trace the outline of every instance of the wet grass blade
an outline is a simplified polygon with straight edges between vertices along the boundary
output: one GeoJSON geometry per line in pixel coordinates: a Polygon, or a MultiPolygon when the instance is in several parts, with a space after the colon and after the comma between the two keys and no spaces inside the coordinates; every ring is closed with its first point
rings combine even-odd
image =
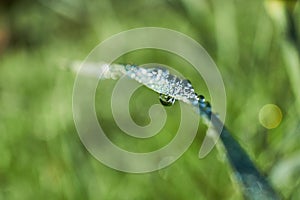
{"type": "Polygon", "coordinates": [[[212,113],[211,116],[211,121],[216,130],[221,132],[220,138],[227,152],[227,156],[230,163],[234,171],[234,175],[238,181],[243,187],[243,193],[246,199],[251,200],[262,200],[260,199],[269,200],[273,200],[281,199],[263,175],[259,171],[251,160],[248,155],[245,151],[240,145],[232,136],[228,130],[216,115],[212,113]]]}

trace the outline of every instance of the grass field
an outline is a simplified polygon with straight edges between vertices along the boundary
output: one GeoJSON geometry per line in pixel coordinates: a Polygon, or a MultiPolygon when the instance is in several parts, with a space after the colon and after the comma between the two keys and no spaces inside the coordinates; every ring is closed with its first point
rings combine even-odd
{"type": "MultiPolygon", "coordinates": [[[[189,199],[243,199],[240,187],[234,178],[222,148],[216,148],[204,159],[198,159],[199,148],[206,132],[206,126],[200,122],[196,138],[190,148],[174,163],[165,169],[144,174],[134,174],[119,172],[104,165],[95,159],[86,149],[80,140],[74,124],[72,112],[72,96],[75,74],[65,69],[75,61],[82,61],[96,45],[112,35],[133,28],[151,26],[163,27],[179,31],[191,37],[203,46],[218,66],[223,78],[227,95],[227,109],[226,124],[237,140],[284,199],[300,199],[300,149],[299,142],[300,122],[300,66],[299,62],[300,36],[300,4],[295,1],[263,1],[259,0],[243,1],[216,1],[179,0],[125,1],[118,0],[106,1],[85,1],[81,0],[69,1],[7,1],[0,2],[0,199],[189,199]],[[282,114],[282,121],[274,111],[262,113],[262,108],[267,104],[277,105],[282,114]],[[274,128],[268,128],[263,122],[275,119],[279,122],[274,128]],[[260,114],[264,114],[264,120],[259,118],[260,114]]],[[[165,127],[159,135],[146,141],[133,140],[126,136],[117,128],[110,111],[101,105],[109,105],[109,99],[103,98],[109,95],[116,81],[106,80],[102,89],[98,88],[96,96],[96,107],[99,121],[109,134],[109,138],[123,148],[133,151],[149,151],[162,146],[170,141],[177,127],[179,108],[178,103],[166,110],[170,116],[165,127]]],[[[162,63],[180,69],[191,67],[187,62],[171,54],[155,50],[141,50],[121,56],[118,61],[133,63],[162,63]]],[[[137,91],[135,99],[130,104],[132,118],[140,125],[146,125],[149,121],[148,110],[152,103],[158,103],[158,95],[148,90],[144,92],[142,88],[137,91]]],[[[206,86],[191,72],[187,70],[180,73],[188,74],[197,92],[209,97],[206,86]]]]}

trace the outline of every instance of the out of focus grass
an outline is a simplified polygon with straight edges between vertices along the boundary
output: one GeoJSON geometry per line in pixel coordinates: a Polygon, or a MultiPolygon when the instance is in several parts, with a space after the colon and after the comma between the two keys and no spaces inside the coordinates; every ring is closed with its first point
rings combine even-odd
{"type": "MultiPolygon", "coordinates": [[[[220,69],[226,88],[228,105],[226,123],[237,139],[284,198],[300,199],[299,169],[300,165],[299,131],[300,103],[299,89],[300,81],[299,67],[300,5],[293,5],[293,1],[221,1],[172,0],[166,1],[161,0],[128,2],[119,0],[107,1],[85,1],[81,0],[69,1],[6,1],[0,2],[0,170],[0,199],[169,199],[242,199],[239,188],[232,178],[232,172],[224,157],[224,153],[215,149],[204,159],[198,160],[198,151],[205,132],[205,127],[201,124],[195,141],[186,153],[177,161],[169,167],[159,171],[140,175],[118,172],[103,165],[90,155],[80,141],[75,128],[72,116],[72,89],[75,75],[62,69],[67,63],[83,59],[99,42],[116,33],[136,27],[155,26],[169,28],[185,33],[199,42],[209,53],[220,69]],[[260,109],[269,102],[279,106],[283,114],[282,122],[277,128],[268,130],[259,123],[258,116],[260,109]],[[290,25],[291,19],[286,16],[292,16],[294,25],[290,25]]],[[[175,56],[165,55],[158,51],[146,51],[124,55],[123,61],[136,63],[159,62],[172,66],[188,65],[175,56]]],[[[147,109],[140,107],[139,102],[143,102],[147,105],[156,101],[156,95],[148,91],[137,95],[138,100],[133,107],[133,118],[140,124],[148,124],[147,109]],[[146,114],[139,114],[136,109],[142,109],[146,114]]],[[[103,125],[109,130],[117,143],[126,147],[126,141],[116,127],[108,113],[103,125]]],[[[177,117],[168,122],[165,133],[173,133],[177,117]]],[[[191,77],[197,91],[201,92],[202,88],[196,77],[191,77]]],[[[164,142],[168,142],[172,135],[160,135],[164,142]]],[[[147,148],[156,147],[155,141],[149,141],[147,148]]],[[[106,90],[113,86],[113,82],[108,80],[106,90]]],[[[178,104],[173,109],[178,110],[178,104]]]]}

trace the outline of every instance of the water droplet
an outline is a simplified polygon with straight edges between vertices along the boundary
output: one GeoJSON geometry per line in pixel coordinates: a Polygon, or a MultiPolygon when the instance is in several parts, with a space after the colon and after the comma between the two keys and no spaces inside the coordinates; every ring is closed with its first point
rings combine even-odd
{"type": "Polygon", "coordinates": [[[204,103],[205,101],[205,97],[202,95],[198,95],[198,96],[200,103],[204,103]]]}
{"type": "Polygon", "coordinates": [[[184,83],[188,83],[191,84],[191,81],[188,79],[183,80],[184,83]]]}
{"type": "Polygon", "coordinates": [[[175,102],[175,98],[164,94],[160,94],[159,99],[162,105],[167,106],[172,106],[175,102]]]}
{"type": "Polygon", "coordinates": [[[206,102],[206,108],[211,108],[211,104],[208,102],[206,102]]]}

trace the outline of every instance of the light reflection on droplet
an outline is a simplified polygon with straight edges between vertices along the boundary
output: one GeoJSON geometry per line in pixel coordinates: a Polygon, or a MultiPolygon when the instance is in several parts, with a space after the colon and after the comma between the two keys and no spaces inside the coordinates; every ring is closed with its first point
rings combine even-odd
{"type": "Polygon", "coordinates": [[[162,94],[160,94],[159,99],[162,105],[167,106],[171,106],[175,103],[175,99],[176,98],[172,97],[162,94]]]}
{"type": "Polygon", "coordinates": [[[268,129],[272,129],[277,127],[280,123],[282,119],[282,114],[281,110],[277,105],[273,104],[266,104],[260,109],[259,114],[259,121],[261,124],[263,126],[268,129]]]}

